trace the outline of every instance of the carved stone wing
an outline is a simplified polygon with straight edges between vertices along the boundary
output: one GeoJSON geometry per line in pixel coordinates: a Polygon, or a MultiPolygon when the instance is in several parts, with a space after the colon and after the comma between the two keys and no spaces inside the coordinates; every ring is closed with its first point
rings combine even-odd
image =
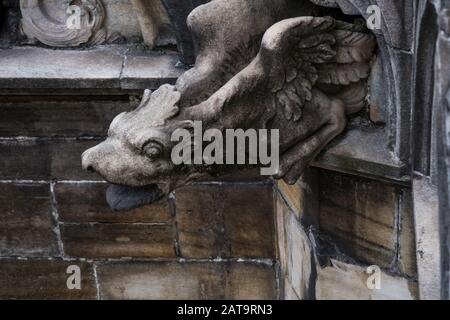
{"type": "Polygon", "coordinates": [[[372,35],[364,33],[362,28],[336,20],[330,17],[300,17],[282,21],[271,27],[264,36],[259,57],[263,67],[269,74],[270,89],[276,97],[277,107],[283,109],[286,119],[296,121],[300,119],[304,105],[312,100],[313,88],[320,85],[337,87],[351,85],[369,77],[370,63],[376,42],[372,35]]]}

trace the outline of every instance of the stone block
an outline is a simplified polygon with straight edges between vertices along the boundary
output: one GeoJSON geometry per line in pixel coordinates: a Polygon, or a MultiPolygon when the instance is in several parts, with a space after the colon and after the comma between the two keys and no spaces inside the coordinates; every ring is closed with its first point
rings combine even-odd
{"type": "Polygon", "coordinates": [[[324,268],[318,268],[317,272],[318,274],[316,286],[316,298],[319,300],[412,300],[417,299],[417,283],[410,281],[405,278],[391,276],[383,272],[381,274],[380,289],[369,289],[367,284],[370,274],[366,273],[367,269],[360,266],[348,264],[331,259],[331,265],[324,268]]]}
{"type": "Polygon", "coordinates": [[[397,235],[396,220],[398,197],[398,190],[394,187],[385,183],[352,177],[326,171],[322,171],[320,175],[320,231],[332,237],[344,253],[356,259],[369,264],[375,264],[383,268],[389,268],[395,264],[397,235]]]}
{"type": "Polygon", "coordinates": [[[201,263],[152,262],[143,263],[131,262],[127,263],[107,263],[99,266],[98,271],[101,295],[101,299],[173,299],[178,300],[213,299],[273,299],[277,298],[276,289],[275,273],[272,266],[236,262],[228,263],[221,262],[201,263]]]}
{"type": "Polygon", "coordinates": [[[48,184],[12,184],[0,183],[0,217],[1,221],[0,228],[0,256],[10,257],[14,256],[43,257],[55,256],[59,255],[56,236],[53,230],[55,226],[52,217],[52,210],[50,188],[48,184]]]}
{"type": "Polygon", "coordinates": [[[305,192],[304,188],[300,182],[293,185],[288,185],[282,180],[277,180],[277,187],[286,201],[298,218],[300,218],[303,213],[303,201],[305,196],[305,192]]]}
{"type": "Polygon", "coordinates": [[[289,280],[290,279],[285,278],[284,281],[284,300],[300,300],[300,299],[294,290],[289,280]]]}
{"type": "Polygon", "coordinates": [[[271,186],[263,184],[242,184],[238,185],[226,184],[222,185],[212,184],[185,187],[175,192],[176,204],[176,218],[178,229],[178,238],[182,257],[191,258],[230,257],[261,258],[271,258],[275,257],[274,248],[273,195],[271,186]]]}
{"type": "Polygon", "coordinates": [[[41,260],[0,260],[0,299],[24,299],[28,300],[41,299],[57,300],[76,299],[96,299],[97,293],[93,269],[91,264],[85,262],[77,261],[41,260]],[[67,279],[73,273],[67,274],[67,268],[72,265],[80,267],[81,289],[68,289],[67,284],[67,279]]]}
{"type": "Polygon", "coordinates": [[[429,178],[415,177],[413,184],[414,208],[414,219],[416,234],[417,258],[418,277],[420,293],[421,300],[433,300],[441,298],[441,258],[439,233],[440,227],[438,195],[438,189],[434,186],[429,178]]]}
{"type": "Polygon", "coordinates": [[[61,234],[64,245],[65,254],[72,257],[103,258],[140,257],[163,258],[168,258],[175,257],[173,230],[172,225],[132,224],[61,224],[61,234]]]}
{"type": "Polygon", "coordinates": [[[10,180],[48,180],[52,179],[65,180],[102,180],[97,174],[93,173],[83,172],[81,165],[81,154],[87,149],[99,143],[99,140],[52,139],[33,139],[5,140],[0,139],[0,166],[2,169],[0,172],[0,179],[10,180]]]}
{"type": "Polygon", "coordinates": [[[389,138],[384,128],[378,127],[361,127],[361,125],[355,125],[333,140],[318,156],[311,165],[319,168],[358,175],[379,176],[403,183],[408,182],[410,173],[408,167],[398,163],[393,159],[389,143],[389,138]]]}
{"type": "Polygon", "coordinates": [[[297,218],[307,225],[316,225],[318,222],[319,211],[318,196],[318,187],[317,183],[318,177],[318,170],[309,167],[305,172],[301,178],[293,185],[288,185],[282,180],[277,180],[276,186],[281,195],[297,218]]]}
{"type": "Polygon", "coordinates": [[[398,270],[402,273],[407,275],[410,277],[417,279],[417,258],[415,233],[414,224],[414,215],[412,194],[410,190],[405,190],[402,192],[400,218],[401,218],[399,244],[399,261],[398,270]]]}
{"type": "Polygon", "coordinates": [[[153,52],[149,53],[126,45],[111,45],[104,47],[92,48],[88,50],[54,50],[36,47],[16,47],[8,49],[0,49],[0,87],[5,93],[26,92],[36,93],[49,91],[80,94],[80,90],[92,93],[104,95],[106,90],[114,94],[121,93],[125,90],[138,90],[149,89],[156,90],[162,83],[174,83],[178,77],[184,70],[175,67],[178,60],[176,52],[170,51],[158,53],[153,52]]]}
{"type": "Polygon", "coordinates": [[[57,183],[54,189],[59,217],[61,222],[82,223],[93,222],[116,223],[170,223],[172,219],[171,213],[169,207],[169,202],[167,198],[151,205],[124,212],[113,212],[109,207],[106,201],[106,195],[107,183],[57,183]]]}
{"type": "Polygon", "coordinates": [[[52,96],[51,98],[44,96],[16,96],[14,97],[3,97],[0,103],[0,137],[23,136],[39,137],[62,136],[68,137],[91,136],[106,136],[107,131],[111,122],[115,116],[122,112],[131,110],[127,96],[120,96],[116,98],[82,97],[66,96],[52,96]]]}
{"type": "Polygon", "coordinates": [[[273,300],[278,298],[277,287],[275,275],[275,270],[273,266],[262,264],[238,263],[230,263],[225,269],[225,275],[220,275],[226,278],[224,299],[249,300],[259,299],[264,300],[269,299],[273,300]]]}
{"type": "Polygon", "coordinates": [[[280,261],[281,272],[287,284],[284,289],[285,296],[294,295],[288,291],[292,290],[299,299],[305,300],[313,298],[313,288],[311,288],[311,282],[313,275],[313,270],[314,256],[311,243],[304,228],[297,219],[296,215],[288,208],[283,199],[278,195],[276,211],[277,219],[278,247],[278,253],[280,261]]]}
{"type": "Polygon", "coordinates": [[[285,217],[286,221],[286,233],[287,267],[286,271],[288,279],[294,291],[300,299],[305,300],[312,298],[312,294],[311,281],[314,259],[311,244],[305,231],[293,214],[291,213],[285,217]]]}
{"type": "Polygon", "coordinates": [[[286,218],[291,214],[287,205],[280,195],[276,195],[275,201],[276,201],[275,213],[276,227],[276,232],[277,240],[276,238],[277,250],[277,256],[280,262],[280,269],[284,276],[286,276],[288,256],[287,243],[287,233],[286,218]]]}

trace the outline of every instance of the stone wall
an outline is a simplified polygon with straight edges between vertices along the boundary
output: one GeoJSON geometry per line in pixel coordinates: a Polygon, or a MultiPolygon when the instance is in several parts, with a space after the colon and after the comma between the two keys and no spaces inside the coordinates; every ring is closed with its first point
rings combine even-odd
{"type": "Polygon", "coordinates": [[[52,95],[48,92],[44,95],[0,95],[0,265],[0,299],[129,299],[186,299],[249,298],[278,299],[277,266],[275,252],[272,188],[270,182],[258,180],[252,173],[242,173],[225,181],[203,181],[182,189],[156,204],[125,213],[113,213],[107,206],[105,199],[106,184],[96,176],[82,171],[80,156],[83,151],[103,138],[114,115],[132,108],[129,94],[103,95],[52,95]],[[81,267],[82,290],[69,290],[65,284],[69,275],[65,272],[71,264],[81,267]]]}
{"type": "Polygon", "coordinates": [[[281,276],[284,280],[284,298],[292,299],[418,299],[415,239],[411,193],[410,186],[394,185],[379,181],[318,169],[310,169],[301,181],[294,186],[288,186],[281,182],[276,187],[276,208],[278,239],[278,250],[280,258],[281,276]],[[372,273],[367,272],[368,266],[377,266],[382,270],[380,288],[373,290],[368,287],[367,282],[372,273]]]}

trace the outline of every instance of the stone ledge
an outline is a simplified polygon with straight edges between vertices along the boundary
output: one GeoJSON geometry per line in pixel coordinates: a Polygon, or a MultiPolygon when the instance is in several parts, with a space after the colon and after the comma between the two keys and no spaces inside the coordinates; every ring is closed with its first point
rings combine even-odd
{"type": "Polygon", "coordinates": [[[361,176],[365,176],[370,178],[406,185],[411,181],[410,172],[408,166],[395,159],[390,147],[387,135],[383,128],[350,128],[347,132],[336,138],[317,158],[313,163],[313,166],[324,169],[361,176]]]}
{"type": "Polygon", "coordinates": [[[56,91],[77,90],[91,90],[95,92],[132,90],[155,89],[164,83],[174,83],[178,77],[184,70],[175,67],[178,60],[178,54],[172,51],[150,52],[124,46],[109,46],[86,50],[55,50],[36,47],[18,47],[0,50],[0,93],[7,94],[22,93],[50,90],[52,94],[56,91]]]}

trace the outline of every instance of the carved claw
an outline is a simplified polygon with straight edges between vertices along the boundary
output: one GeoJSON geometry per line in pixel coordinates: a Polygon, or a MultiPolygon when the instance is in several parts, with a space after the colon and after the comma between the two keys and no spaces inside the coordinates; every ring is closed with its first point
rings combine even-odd
{"type": "Polygon", "coordinates": [[[279,172],[276,178],[280,179],[282,178],[287,184],[295,184],[302,175],[305,169],[311,162],[329,142],[341,133],[344,129],[346,125],[345,108],[341,100],[337,99],[330,99],[324,95],[320,99],[322,103],[330,104],[330,116],[328,123],[320,129],[313,135],[289,149],[281,158],[279,172]]]}

